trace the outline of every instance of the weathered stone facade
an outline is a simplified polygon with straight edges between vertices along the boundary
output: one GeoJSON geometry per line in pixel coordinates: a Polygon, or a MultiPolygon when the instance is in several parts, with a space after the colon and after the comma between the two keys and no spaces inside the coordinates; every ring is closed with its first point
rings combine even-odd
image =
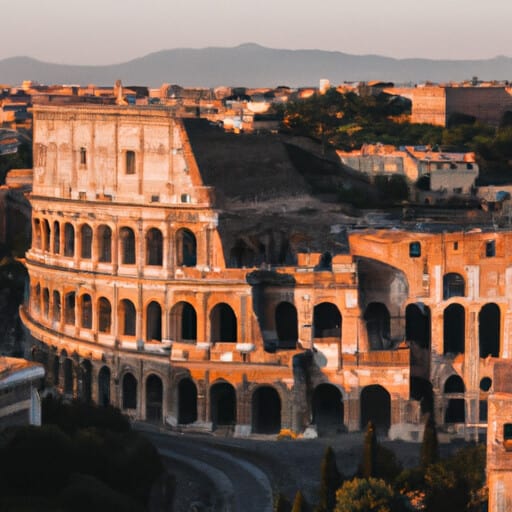
{"type": "Polygon", "coordinates": [[[183,123],[164,108],[86,106],[60,107],[41,106],[34,109],[33,243],[26,257],[30,278],[30,300],[21,313],[25,324],[36,341],[38,357],[46,363],[48,384],[66,394],[117,405],[135,418],[163,422],[179,428],[215,428],[231,424],[237,434],[278,432],[281,427],[301,432],[312,422],[320,429],[359,430],[371,419],[391,436],[417,439],[422,429],[422,414],[434,403],[437,422],[468,436],[467,426],[485,422],[478,409],[486,396],[480,381],[491,374],[494,361],[509,354],[512,233],[464,233],[436,234],[376,231],[349,234],[349,253],[299,253],[277,265],[249,263],[249,246],[236,245],[228,252],[216,209],[215,190],[205,186],[183,123]]]}

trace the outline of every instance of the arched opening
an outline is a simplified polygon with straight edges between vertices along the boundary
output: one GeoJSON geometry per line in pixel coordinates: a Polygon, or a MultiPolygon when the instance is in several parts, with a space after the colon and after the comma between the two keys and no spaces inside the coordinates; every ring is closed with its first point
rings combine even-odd
{"type": "Polygon", "coordinates": [[[42,294],[43,308],[43,316],[47,321],[49,317],[49,306],[50,298],[49,289],[45,287],[43,290],[42,294]]]}
{"type": "Polygon", "coordinates": [[[188,378],[184,378],[179,382],[178,389],[178,424],[189,424],[197,421],[197,389],[193,381],[188,378]]]}
{"type": "Polygon", "coordinates": [[[264,261],[264,254],[257,258],[257,253],[254,247],[250,247],[245,240],[238,239],[230,251],[229,265],[230,267],[241,268],[247,267],[248,268],[255,266],[263,261],[264,261]]]}
{"type": "Polygon", "coordinates": [[[92,366],[90,361],[84,360],[81,364],[81,378],[80,395],[80,399],[86,402],[90,402],[92,399],[92,366]]]}
{"type": "Polygon", "coordinates": [[[391,399],[389,394],[386,389],[379,385],[371,385],[364,388],[361,393],[360,406],[361,430],[364,430],[370,420],[378,432],[386,436],[391,424],[391,399]]]}
{"type": "Polygon", "coordinates": [[[176,250],[177,258],[177,265],[189,267],[197,265],[197,245],[195,236],[189,229],[179,229],[176,234],[176,242],[177,246],[176,250]]]}
{"type": "Polygon", "coordinates": [[[90,294],[83,294],[80,299],[81,301],[81,325],[83,328],[90,329],[92,328],[92,302],[90,294]]]}
{"type": "Polygon", "coordinates": [[[53,385],[57,386],[59,385],[60,377],[60,359],[56,354],[53,359],[53,365],[52,369],[53,373],[53,385]]]}
{"type": "Polygon", "coordinates": [[[157,375],[151,374],[146,381],[146,418],[148,421],[161,422],[162,420],[163,388],[162,381],[157,375]]]}
{"type": "Polygon", "coordinates": [[[313,423],[316,424],[317,430],[319,436],[339,433],[343,430],[344,418],[344,410],[342,394],[338,388],[334,385],[325,383],[317,386],[314,391],[313,396],[312,410],[313,418],[313,423]]]}
{"type": "Polygon", "coordinates": [[[92,256],[92,240],[93,234],[92,230],[90,226],[86,224],[81,226],[80,234],[81,248],[81,258],[86,259],[90,259],[92,256]]]}
{"type": "Polygon", "coordinates": [[[53,248],[53,252],[56,254],[60,254],[60,225],[56,220],[53,224],[53,243],[54,241],[53,248]]]}
{"type": "Polygon", "coordinates": [[[106,406],[110,405],[111,398],[110,397],[111,373],[109,368],[107,366],[103,366],[99,371],[98,380],[98,402],[100,406],[106,406]]]}
{"type": "Polygon", "coordinates": [[[342,316],[337,306],[331,303],[324,302],[314,306],[313,319],[313,333],[314,338],[326,338],[333,337],[340,338],[341,336],[342,316]]]}
{"type": "Polygon", "coordinates": [[[49,253],[50,249],[51,236],[49,222],[45,219],[42,221],[43,243],[43,250],[49,253]]]}
{"type": "Polygon", "coordinates": [[[211,331],[211,342],[237,342],[237,320],[233,309],[228,304],[222,303],[218,303],[212,310],[210,315],[211,331]]]}
{"type": "Polygon", "coordinates": [[[213,385],[210,389],[210,397],[211,419],[214,428],[219,426],[234,425],[236,422],[236,394],[235,390],[231,384],[225,382],[221,382],[213,385]]]}
{"type": "Polygon", "coordinates": [[[35,313],[38,314],[40,313],[41,297],[41,287],[39,283],[34,286],[33,290],[34,290],[33,294],[32,303],[32,308],[35,313]]]}
{"type": "Polygon", "coordinates": [[[64,307],[65,305],[64,315],[65,323],[69,325],[75,325],[75,292],[71,292],[65,295],[65,301],[64,307]]]}
{"type": "Polygon", "coordinates": [[[366,325],[369,345],[371,350],[381,350],[390,348],[391,344],[390,335],[390,315],[388,309],[384,304],[375,302],[369,304],[366,309],[364,316],[364,318],[366,325]]]}
{"type": "Polygon", "coordinates": [[[320,260],[318,264],[315,268],[315,271],[331,271],[332,269],[332,255],[331,253],[327,251],[322,254],[320,260]]]}
{"type": "Polygon", "coordinates": [[[120,230],[121,252],[121,260],[122,264],[135,264],[136,260],[135,253],[135,237],[134,233],[132,229],[127,227],[122,227],[120,230]]]}
{"type": "Polygon", "coordinates": [[[464,353],[465,347],[465,312],[464,307],[458,304],[452,304],[444,310],[443,317],[443,354],[453,354],[464,353]]]}
{"type": "Polygon", "coordinates": [[[53,291],[53,303],[52,318],[53,322],[60,322],[61,318],[61,300],[60,293],[57,291],[53,291]]]}
{"type": "Polygon", "coordinates": [[[277,305],[275,312],[275,319],[276,331],[279,342],[279,348],[296,348],[298,337],[298,317],[296,307],[292,304],[288,302],[282,302],[277,305]]]}
{"type": "Polygon", "coordinates": [[[73,395],[73,363],[71,359],[67,358],[63,362],[64,385],[64,394],[69,395],[73,395]]]}
{"type": "Polygon", "coordinates": [[[479,341],[480,357],[485,358],[489,356],[494,357],[499,357],[500,353],[500,323],[501,325],[500,311],[499,307],[493,302],[482,307],[479,314],[479,341]]]}
{"type": "Polygon", "coordinates": [[[42,245],[41,244],[41,225],[40,220],[36,218],[35,220],[34,218],[33,240],[33,247],[37,249],[41,249],[42,245]]]}
{"type": "Polygon", "coordinates": [[[98,302],[98,328],[99,332],[104,333],[111,333],[111,305],[108,299],[101,297],[98,302]]]}
{"type": "Polygon", "coordinates": [[[172,309],[170,315],[171,338],[176,341],[183,342],[197,342],[197,317],[196,312],[192,305],[183,301],[176,304],[172,309]]]}
{"type": "Polygon", "coordinates": [[[74,227],[69,223],[65,223],[64,230],[64,256],[69,257],[74,257],[75,246],[75,242],[74,227]]]}
{"type": "Polygon", "coordinates": [[[137,409],[137,381],[135,377],[130,373],[126,373],[123,378],[122,383],[122,405],[123,409],[137,409]]]}
{"type": "Polygon", "coordinates": [[[153,301],[147,306],[146,315],[146,337],[147,341],[161,341],[162,337],[162,313],[161,306],[157,302],[153,301]]]}
{"type": "Polygon", "coordinates": [[[430,381],[424,378],[411,376],[410,379],[410,397],[412,400],[416,400],[420,402],[421,411],[423,414],[428,413],[433,413],[434,398],[433,391],[433,387],[430,381]]]}
{"type": "Polygon", "coordinates": [[[431,340],[431,316],[429,307],[422,304],[409,304],[406,308],[406,339],[411,342],[415,342],[420,348],[429,349],[431,340]]]}
{"type": "Polygon", "coordinates": [[[448,273],[443,276],[443,299],[446,300],[450,299],[452,297],[465,297],[465,282],[464,277],[457,273],[448,273]]]}
{"type": "Polygon", "coordinates": [[[97,230],[98,242],[98,258],[99,262],[111,262],[112,258],[112,232],[110,227],[106,225],[100,225],[97,230]]]}
{"type": "Polygon", "coordinates": [[[268,386],[263,386],[256,389],[252,396],[252,429],[253,433],[271,434],[278,433],[281,428],[281,401],[278,393],[275,388],[268,386]]]}
{"type": "Polygon", "coordinates": [[[136,336],[136,312],[134,304],[128,299],[123,299],[120,303],[120,325],[122,329],[122,334],[128,336],[136,336]]]}
{"type": "Polygon", "coordinates": [[[147,231],[146,236],[146,264],[149,265],[162,266],[163,258],[163,239],[161,231],[155,228],[152,228],[147,231]]]}
{"type": "Polygon", "coordinates": [[[451,375],[446,381],[444,387],[444,393],[447,395],[461,395],[463,396],[449,398],[446,403],[445,418],[445,423],[465,423],[465,401],[463,395],[464,395],[465,389],[464,383],[461,377],[457,375],[451,375]]]}

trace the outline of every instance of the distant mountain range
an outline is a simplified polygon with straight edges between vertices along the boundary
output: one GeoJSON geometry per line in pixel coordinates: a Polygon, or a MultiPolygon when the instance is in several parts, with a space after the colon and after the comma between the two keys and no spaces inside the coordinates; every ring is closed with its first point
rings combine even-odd
{"type": "Polygon", "coordinates": [[[334,85],[346,81],[381,80],[399,83],[430,81],[438,82],[467,80],[475,76],[484,80],[512,80],[512,58],[501,56],[485,60],[455,60],[397,59],[375,55],[352,55],[344,53],[318,50],[287,50],[267,48],[256,44],[248,43],[233,48],[213,47],[201,49],[176,49],[160,51],[125,63],[97,66],[64,65],[44,62],[27,57],[16,57],[0,60],[0,83],[18,85],[24,80],[35,80],[43,84],[81,84],[112,85],[119,78],[124,84],[158,86],[165,82],[191,87],[212,87],[221,85],[259,87],[286,85],[293,87],[306,86],[317,86],[320,78],[328,78],[334,85]]]}

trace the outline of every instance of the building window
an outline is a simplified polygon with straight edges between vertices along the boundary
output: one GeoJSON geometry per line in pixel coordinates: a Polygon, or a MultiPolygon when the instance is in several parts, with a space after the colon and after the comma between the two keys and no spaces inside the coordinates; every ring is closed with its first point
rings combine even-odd
{"type": "Polygon", "coordinates": [[[457,251],[458,249],[458,241],[454,241],[456,242],[453,242],[453,250],[457,251]]]}
{"type": "Polygon", "coordinates": [[[494,257],[496,254],[496,249],[495,242],[493,239],[492,241],[488,241],[486,242],[485,253],[486,257],[494,257]]]}
{"type": "Polygon", "coordinates": [[[80,150],[80,164],[81,166],[85,166],[87,163],[87,152],[85,147],[81,147],[80,150]]]}
{"type": "Polygon", "coordinates": [[[189,203],[191,202],[191,198],[189,194],[181,194],[181,202],[184,203],[189,203]]]}
{"type": "Polygon", "coordinates": [[[503,425],[503,442],[504,446],[507,451],[512,451],[512,423],[507,423],[503,425]]]}
{"type": "Polygon", "coordinates": [[[125,170],[126,174],[130,175],[135,174],[136,171],[135,166],[135,153],[134,151],[128,150],[125,155],[125,170]]]}
{"type": "Polygon", "coordinates": [[[418,242],[411,242],[409,245],[409,256],[413,258],[416,258],[421,256],[421,244],[418,242]]]}

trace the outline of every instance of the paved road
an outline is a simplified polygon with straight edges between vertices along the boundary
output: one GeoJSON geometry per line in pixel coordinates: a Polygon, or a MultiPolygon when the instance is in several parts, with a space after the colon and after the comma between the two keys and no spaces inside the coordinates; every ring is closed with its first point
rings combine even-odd
{"type": "Polygon", "coordinates": [[[156,446],[162,456],[173,464],[184,464],[198,473],[212,483],[215,490],[213,512],[272,512],[272,488],[266,475],[255,465],[234,455],[229,452],[229,446],[214,446],[198,437],[191,437],[180,435],[161,434],[145,432],[145,434],[156,446]]]}

